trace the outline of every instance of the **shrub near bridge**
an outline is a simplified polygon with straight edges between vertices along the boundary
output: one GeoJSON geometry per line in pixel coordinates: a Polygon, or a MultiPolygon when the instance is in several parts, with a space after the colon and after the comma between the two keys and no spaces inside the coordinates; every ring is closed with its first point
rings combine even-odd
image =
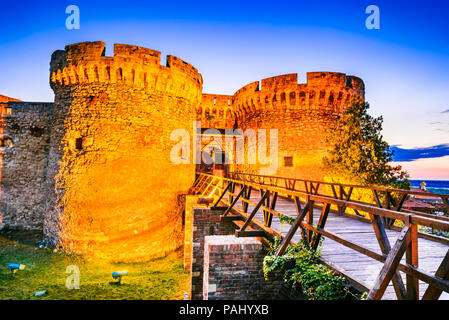
{"type": "Polygon", "coordinates": [[[294,245],[289,245],[282,256],[276,257],[275,252],[279,247],[281,242],[281,238],[276,238],[274,242],[270,244],[265,257],[263,265],[264,275],[267,280],[273,272],[282,272],[284,280],[288,283],[292,290],[297,292],[300,291],[310,300],[340,300],[355,299],[356,297],[349,289],[345,283],[345,279],[332,270],[319,263],[318,259],[321,252],[312,250],[306,242],[301,241],[294,245]]]}

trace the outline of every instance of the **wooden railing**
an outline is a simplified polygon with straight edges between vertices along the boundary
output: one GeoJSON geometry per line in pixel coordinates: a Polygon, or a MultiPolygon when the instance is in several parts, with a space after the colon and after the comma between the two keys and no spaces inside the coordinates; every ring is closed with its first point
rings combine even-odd
{"type": "MultiPolygon", "coordinates": [[[[288,186],[281,187],[276,183],[269,183],[265,180],[254,182],[254,175],[244,175],[251,178],[241,179],[243,174],[233,174],[232,179],[200,173],[192,188],[192,193],[215,198],[213,208],[224,209],[222,220],[240,221],[240,229],[235,232],[238,237],[265,237],[282,236],[271,228],[273,215],[281,218],[284,214],[275,210],[278,196],[288,196],[294,200],[297,215],[275,255],[282,255],[300,228],[303,240],[308,242],[313,249],[317,248],[322,236],[328,237],[340,244],[378,261],[383,263],[381,270],[368,294],[368,299],[381,299],[391,280],[398,299],[419,299],[418,279],[429,284],[422,298],[431,300],[438,299],[443,291],[449,292],[449,249],[434,275],[418,268],[418,225],[449,232],[449,220],[427,214],[400,211],[398,204],[392,209],[379,203],[374,204],[350,201],[351,191],[341,192],[339,197],[319,194],[319,186],[322,182],[274,177],[272,179],[283,179],[288,182],[288,186]],[[368,216],[366,220],[371,223],[380,248],[381,254],[363,246],[344,239],[325,228],[327,218],[332,206],[339,208],[339,210],[350,209],[368,216]],[[384,221],[401,221],[400,235],[392,246],[386,234],[384,221]],[[307,190],[297,190],[291,185],[292,181],[303,181],[307,190]],[[314,208],[322,208],[317,226],[313,222],[314,208]],[[256,203],[250,199],[252,191],[260,192],[260,200],[256,203]],[[253,218],[260,209],[263,213],[263,222],[253,218]],[[406,273],[406,283],[404,284],[399,272],[406,273]],[[253,205],[253,210],[248,214],[248,206],[253,205]],[[235,206],[240,199],[241,209],[235,206]],[[405,253],[405,263],[400,262],[405,253]],[[340,198],[345,194],[344,200],[340,198]]],[[[367,188],[379,192],[408,194],[421,194],[421,192],[381,188],[367,188]]],[[[368,187],[328,184],[340,189],[351,188],[366,188],[368,187]]],[[[447,206],[447,196],[442,196],[445,200],[447,206]]],[[[404,201],[402,195],[400,203],[404,201]]]]}
{"type": "MultiPolygon", "coordinates": [[[[232,172],[228,175],[233,179],[265,185],[287,188],[285,189],[289,190],[298,191],[316,195],[330,197],[341,200],[356,202],[402,212],[449,222],[449,217],[437,215],[415,210],[411,210],[404,208],[404,203],[412,197],[420,197],[431,198],[441,201],[441,207],[444,207],[449,213],[449,194],[440,194],[422,191],[398,189],[381,187],[374,187],[349,184],[343,184],[327,182],[275,176],[267,176],[236,172],[232,172]],[[357,201],[350,198],[362,192],[371,195],[370,201],[366,201],[366,195],[364,201],[357,201]]],[[[348,207],[339,207],[337,213],[352,218],[367,222],[370,220],[364,218],[357,209],[352,209],[353,213],[347,212],[348,207]]],[[[449,244],[449,239],[426,233],[419,232],[419,236],[447,244],[449,244]]],[[[395,219],[386,218],[382,218],[385,227],[389,229],[399,229],[395,224],[395,219]]],[[[434,210],[437,210],[437,204],[433,204],[434,210]]]]}

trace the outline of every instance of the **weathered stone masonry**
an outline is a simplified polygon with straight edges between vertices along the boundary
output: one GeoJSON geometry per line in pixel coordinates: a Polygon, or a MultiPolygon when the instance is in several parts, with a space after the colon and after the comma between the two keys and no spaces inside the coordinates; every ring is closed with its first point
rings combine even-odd
{"type": "Polygon", "coordinates": [[[48,183],[47,212],[44,229],[45,237],[61,243],[68,250],[91,255],[98,255],[119,261],[139,261],[162,255],[182,245],[181,216],[176,214],[177,194],[187,192],[194,180],[195,165],[175,165],[170,158],[170,151],[173,145],[170,135],[173,130],[181,128],[191,129],[196,107],[201,101],[202,78],[194,67],[173,56],[167,56],[167,66],[160,65],[160,52],[140,47],[115,44],[113,57],[104,57],[105,44],[101,42],[67,45],[66,50],[53,53],[51,67],[51,84],[55,94],[55,104],[50,145],[50,159],[47,179],[48,183]]]}
{"type": "Polygon", "coordinates": [[[53,107],[53,103],[40,103],[10,102],[0,118],[1,138],[0,154],[1,178],[1,205],[0,224],[6,225],[12,228],[31,230],[42,230],[44,221],[45,209],[45,197],[44,186],[45,182],[49,148],[50,123],[53,107]]]}
{"type": "MultiPolygon", "coordinates": [[[[334,72],[309,72],[307,76],[307,84],[298,84],[298,74],[292,74],[263,79],[260,86],[259,82],[252,83],[235,92],[233,102],[237,125],[241,130],[252,129],[278,129],[278,168],[275,175],[317,180],[322,180],[328,173],[322,169],[322,158],[328,148],[326,141],[327,130],[331,127],[332,122],[337,121],[342,111],[351,103],[352,99],[364,99],[364,84],[362,80],[356,77],[334,72]]],[[[259,174],[260,165],[238,165],[237,171],[259,174]]],[[[256,152],[254,145],[248,145],[249,152],[256,152]]]]}

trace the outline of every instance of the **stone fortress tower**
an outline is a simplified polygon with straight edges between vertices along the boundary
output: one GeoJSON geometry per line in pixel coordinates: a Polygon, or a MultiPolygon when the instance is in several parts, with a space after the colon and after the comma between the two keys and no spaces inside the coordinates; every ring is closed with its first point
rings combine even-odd
{"type": "Polygon", "coordinates": [[[101,42],[87,42],[67,46],[65,51],[56,51],[51,57],[51,86],[55,93],[55,100],[52,123],[47,181],[47,208],[44,231],[46,237],[77,253],[96,254],[118,261],[138,261],[161,255],[179,246],[178,236],[181,231],[181,215],[177,215],[176,204],[178,194],[187,192],[194,179],[195,165],[175,165],[170,160],[170,150],[175,142],[169,140],[172,130],[182,128],[191,129],[197,107],[201,101],[202,77],[193,66],[174,56],[167,56],[167,66],[160,65],[160,52],[135,46],[115,44],[113,57],[105,57],[105,44],[101,42]]]}
{"type": "MultiPolygon", "coordinates": [[[[115,44],[113,57],[105,57],[105,44],[101,42],[85,42],[67,46],[53,53],[50,65],[50,84],[55,94],[55,103],[23,102],[4,102],[2,106],[2,143],[0,228],[6,226],[43,232],[45,239],[62,246],[68,251],[116,261],[143,261],[162,255],[182,245],[182,214],[177,203],[191,186],[195,178],[195,163],[175,165],[170,158],[171,149],[177,142],[170,139],[173,129],[186,129],[193,138],[193,120],[201,121],[202,128],[231,129],[279,129],[278,169],[275,175],[321,180],[326,175],[320,169],[321,160],[328,147],[325,142],[326,128],[336,120],[352,98],[364,99],[364,82],[357,77],[331,72],[313,72],[307,74],[307,84],[298,84],[297,74],[280,75],[248,84],[231,96],[202,93],[203,78],[193,66],[173,56],[167,56],[167,66],[160,65],[161,52],[136,46],[115,44]]],[[[259,173],[260,165],[231,165],[230,170],[259,173]]]]}
{"type": "MultiPolygon", "coordinates": [[[[278,129],[278,168],[275,175],[317,180],[322,180],[326,174],[322,169],[322,158],[328,148],[326,141],[326,136],[331,124],[338,120],[340,113],[355,99],[364,100],[365,90],[363,81],[357,77],[334,72],[308,72],[307,77],[307,83],[298,84],[298,74],[289,74],[272,77],[251,83],[241,88],[232,96],[221,95],[203,94],[201,109],[197,109],[197,119],[201,121],[202,126],[208,128],[230,129],[238,128],[244,131],[248,129],[266,129],[268,141],[269,129],[278,129]]],[[[267,167],[259,164],[230,165],[233,170],[248,173],[259,174],[260,168],[267,167]]],[[[251,145],[250,152],[256,152],[255,145],[251,145]]],[[[246,145],[245,154],[249,151],[246,145]]]]}
{"type": "MultiPolygon", "coordinates": [[[[276,175],[313,180],[323,180],[326,173],[322,169],[322,159],[328,148],[326,141],[327,132],[331,127],[332,122],[336,121],[343,110],[351,103],[352,99],[364,99],[364,84],[362,80],[356,77],[334,72],[308,72],[306,84],[298,84],[298,74],[288,74],[269,78],[261,80],[261,89],[259,82],[250,83],[239,90],[234,94],[233,104],[237,127],[245,130],[249,128],[256,129],[278,129],[278,167],[276,175]]],[[[259,165],[240,165],[236,169],[243,172],[259,174],[259,165]]]]}

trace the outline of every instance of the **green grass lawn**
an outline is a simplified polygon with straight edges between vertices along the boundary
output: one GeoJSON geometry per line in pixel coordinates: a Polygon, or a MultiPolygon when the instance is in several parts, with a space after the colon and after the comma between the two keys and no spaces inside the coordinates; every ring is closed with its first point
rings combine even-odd
{"type": "Polygon", "coordinates": [[[147,263],[107,263],[83,258],[78,256],[61,253],[55,253],[50,249],[38,247],[34,245],[20,243],[0,236],[0,300],[11,299],[51,300],[68,299],[82,300],[87,299],[124,299],[128,300],[145,299],[159,300],[168,299],[183,299],[184,292],[188,290],[188,273],[184,272],[181,251],[175,252],[163,258],[153,260],[147,263]],[[80,271],[80,289],[66,289],[66,279],[71,275],[64,272],[69,265],[76,265],[80,271]],[[128,270],[128,276],[122,277],[122,285],[116,285],[111,275],[112,271],[128,270]],[[26,265],[25,269],[17,272],[13,279],[8,268],[8,263],[20,263],[26,265]],[[49,292],[43,296],[35,297],[35,292],[44,290],[49,292]]]}

